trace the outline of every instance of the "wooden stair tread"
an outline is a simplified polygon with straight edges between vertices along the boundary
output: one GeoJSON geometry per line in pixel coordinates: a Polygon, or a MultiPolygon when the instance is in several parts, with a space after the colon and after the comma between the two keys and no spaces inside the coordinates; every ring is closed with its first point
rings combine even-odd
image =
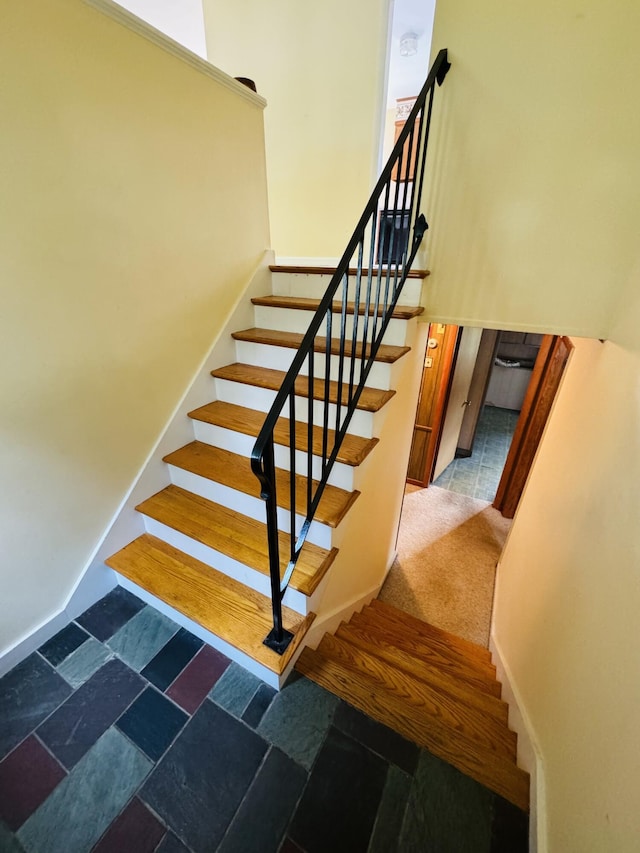
{"type": "Polygon", "coordinates": [[[446,644],[449,648],[454,649],[471,660],[475,660],[487,664],[493,668],[490,652],[485,648],[423,621],[388,604],[377,599],[373,599],[367,609],[370,613],[374,611],[377,617],[400,623],[411,628],[425,638],[446,644]]]}
{"type": "MultiPolygon", "coordinates": [[[[251,469],[249,459],[233,453],[198,441],[195,441],[163,457],[164,461],[175,466],[255,497],[261,496],[259,483],[251,469]]],[[[335,528],[348,511],[360,493],[356,490],[350,492],[328,484],[325,488],[314,519],[335,528]]],[[[276,467],[276,485],[278,497],[278,505],[286,509],[290,508],[289,472],[276,467]]],[[[296,474],[296,512],[306,515],[306,478],[296,474]]]]}
{"type": "MultiPolygon", "coordinates": [[[[239,363],[235,363],[211,371],[211,375],[216,378],[255,386],[275,391],[279,390],[286,376],[286,372],[269,368],[239,363]]],[[[374,413],[382,408],[395,394],[395,390],[384,390],[364,387],[356,408],[374,413]]],[[[308,398],[309,384],[307,376],[298,376],[295,382],[295,395],[308,398]]],[[[325,395],[325,383],[323,379],[315,378],[313,384],[313,398],[317,400],[323,400],[325,395]]],[[[329,402],[336,404],[338,400],[338,383],[330,380],[329,387],[329,402]]],[[[342,388],[342,403],[346,405],[348,398],[348,382],[344,382],[342,388]]]]}
{"type": "Polygon", "coordinates": [[[352,617],[350,624],[355,627],[375,636],[382,642],[418,658],[425,663],[437,668],[444,673],[464,682],[478,690],[499,698],[501,694],[501,686],[495,677],[495,669],[491,672],[469,663],[467,659],[442,647],[438,644],[428,642],[400,626],[378,624],[374,626],[359,614],[355,613],[352,617]]]}
{"type": "Polygon", "coordinates": [[[296,670],[340,697],[369,716],[394,730],[413,742],[422,746],[523,810],[529,811],[529,776],[512,761],[503,758],[459,736],[453,736],[436,725],[428,718],[414,711],[408,713],[405,704],[398,700],[397,696],[380,687],[376,682],[360,672],[345,667],[325,655],[319,649],[314,651],[306,647],[296,662],[296,670]]]}
{"type": "MultiPolygon", "coordinates": [[[[171,484],[136,507],[139,512],[188,536],[268,576],[269,572],[269,560],[266,524],[236,512],[171,484]]],[[[291,586],[307,596],[311,595],[327,572],[337,553],[337,548],[329,551],[307,541],[301,552],[290,582],[291,586]]],[[[286,570],[286,563],[282,560],[288,555],[290,547],[290,536],[280,531],[279,535],[282,573],[286,570]]]]}
{"type": "MultiPolygon", "coordinates": [[[[334,275],[336,271],[336,267],[324,266],[281,265],[274,264],[269,266],[270,272],[300,274],[334,275]]],[[[407,274],[406,278],[413,279],[425,279],[431,272],[425,269],[411,269],[407,274]]],[[[356,268],[349,268],[349,275],[354,276],[358,273],[356,268]]],[[[378,267],[372,267],[372,273],[376,276],[378,272],[378,267]]],[[[368,268],[361,271],[364,276],[368,275],[368,268]]],[[[383,276],[387,268],[383,266],[383,276]]]]}
{"type": "MultiPolygon", "coordinates": [[[[232,337],[237,340],[246,341],[275,346],[299,349],[305,335],[298,333],[258,328],[252,328],[232,333],[232,337]]],[[[382,344],[376,354],[375,361],[387,363],[393,363],[410,351],[410,347],[403,346],[386,345],[382,344]]],[[[314,351],[318,353],[327,353],[327,337],[315,337],[314,351]]],[[[341,345],[339,339],[331,339],[330,349],[331,355],[340,355],[341,345]]],[[[353,349],[352,340],[345,341],[344,354],[350,358],[353,349]]],[[[356,357],[362,357],[362,342],[356,342],[356,357]]],[[[370,344],[366,348],[366,353],[370,352],[370,344]]]]}
{"type": "Polygon", "coordinates": [[[433,726],[450,732],[454,738],[460,737],[481,746],[484,751],[516,761],[516,735],[508,729],[506,722],[483,712],[436,686],[418,680],[404,672],[398,672],[394,666],[390,666],[376,654],[367,651],[331,634],[325,634],[318,647],[318,651],[347,669],[364,674],[381,689],[395,696],[407,711],[428,718],[433,726]]]}
{"type": "Polygon", "coordinates": [[[277,674],[282,673],[314,618],[314,613],[304,617],[288,608],[283,608],[283,623],[295,636],[284,655],[280,656],[262,643],[272,627],[270,599],[185,554],[153,536],[145,534],[106,560],[107,565],[137,584],[277,674]]]}
{"type": "MultiPolygon", "coordinates": [[[[240,432],[247,435],[257,437],[264,423],[266,417],[265,413],[222,401],[215,401],[190,412],[189,417],[206,423],[240,432]]],[[[353,435],[347,434],[344,439],[336,461],[352,466],[359,466],[378,442],[377,438],[368,439],[353,435]]],[[[289,419],[279,417],[274,432],[274,439],[276,444],[288,447],[290,442],[289,419]]],[[[296,447],[303,452],[308,449],[308,433],[307,424],[303,422],[296,422],[296,447]]],[[[320,456],[322,452],[322,428],[314,425],[312,442],[314,454],[320,456]]],[[[334,430],[328,430],[328,447],[332,448],[335,435],[334,430]]]]}
{"type": "MultiPolygon", "coordinates": [[[[316,312],[322,300],[313,298],[273,295],[266,296],[252,298],[252,304],[262,306],[280,308],[289,308],[316,312]]],[[[397,305],[393,312],[392,317],[396,319],[409,320],[422,314],[425,309],[421,306],[407,306],[397,305]]],[[[332,313],[341,313],[342,305],[340,301],[333,301],[332,306],[332,313]]],[[[355,303],[347,302],[346,313],[351,315],[355,313],[355,303]]],[[[358,314],[365,315],[364,305],[360,305],[358,314]]],[[[373,316],[373,312],[369,310],[369,316],[373,316]]]]}
{"type": "Polygon", "coordinates": [[[433,686],[438,690],[446,692],[455,700],[468,703],[482,713],[490,715],[506,726],[508,722],[508,707],[506,703],[492,695],[475,689],[465,681],[450,675],[447,671],[423,661],[420,657],[408,654],[394,646],[380,643],[380,637],[352,624],[343,624],[337,629],[336,636],[371,654],[377,655],[380,659],[397,670],[405,672],[413,678],[433,686]]]}

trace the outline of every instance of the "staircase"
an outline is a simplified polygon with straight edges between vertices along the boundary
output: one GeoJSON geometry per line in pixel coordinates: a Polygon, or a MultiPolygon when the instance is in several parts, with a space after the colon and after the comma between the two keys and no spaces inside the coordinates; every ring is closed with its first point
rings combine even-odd
{"type": "Polygon", "coordinates": [[[315,651],[307,646],[297,660],[296,669],[363,712],[428,750],[525,811],[529,809],[529,776],[516,765],[516,736],[508,727],[508,706],[500,699],[501,689],[487,650],[432,626],[375,599],[361,613],[353,615],[349,623],[342,623],[335,635],[326,634],[315,651]]]}
{"type": "MultiPolygon", "coordinates": [[[[267,528],[259,483],[250,466],[251,449],[312,315],[330,279],[331,269],[272,267],[272,293],[253,299],[254,327],[233,332],[237,361],[212,370],[210,402],[189,412],[194,440],[164,456],[170,485],[135,506],[144,519],[145,533],[104,561],[118,573],[121,582],[153,603],[163,602],[206,632],[202,637],[276,687],[282,684],[320,607],[329,576],[340,569],[340,554],[335,542],[344,539],[354,504],[363,501],[358,486],[376,449],[381,421],[394,401],[394,386],[421,308],[417,308],[424,272],[411,272],[386,335],[321,500],[283,602],[283,626],[295,637],[283,656],[262,644],[272,626],[267,528]]],[[[289,552],[290,507],[289,472],[290,422],[283,416],[274,430],[280,551],[285,555],[289,552]]],[[[306,453],[309,382],[302,380],[296,388],[295,453],[306,453]]],[[[314,476],[319,476],[322,441],[322,420],[311,432],[314,476]]],[[[339,350],[339,342],[316,339],[316,363],[322,365],[327,353],[339,350]]],[[[296,492],[296,513],[303,519],[306,479],[296,475],[300,482],[296,492]]],[[[316,379],[311,393],[321,401],[325,396],[324,380],[316,379]]],[[[337,405],[337,385],[332,376],[329,391],[330,405],[337,405]]]]}

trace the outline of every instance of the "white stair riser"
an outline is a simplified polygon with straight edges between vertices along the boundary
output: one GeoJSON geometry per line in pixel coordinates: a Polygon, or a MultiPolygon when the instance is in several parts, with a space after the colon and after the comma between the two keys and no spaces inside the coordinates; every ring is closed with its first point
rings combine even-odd
{"type": "Polygon", "coordinates": [[[278,675],[221,638],[205,629],[200,624],[189,618],[143,588],[137,585],[124,576],[116,573],[118,584],[138,597],[211,646],[274,688],[279,689],[281,685],[278,675]]]}
{"type": "MultiPolygon", "coordinates": [[[[249,458],[255,443],[255,437],[217,426],[194,420],[194,430],[196,439],[203,442],[238,454],[249,458]]],[[[328,482],[333,485],[350,491],[357,488],[354,484],[354,467],[336,461],[333,468],[328,482]]],[[[275,444],[275,461],[276,467],[286,470],[290,470],[290,452],[288,447],[275,444]]],[[[300,473],[306,473],[307,467],[307,454],[301,451],[296,451],[296,470],[300,473]]],[[[313,478],[320,479],[321,474],[321,459],[317,456],[313,456],[313,478]]]]}
{"type": "MultiPolygon", "coordinates": [[[[274,295],[302,297],[319,299],[323,297],[331,281],[332,276],[314,274],[273,272],[272,277],[272,291],[274,295]]],[[[398,304],[411,306],[420,304],[421,294],[424,279],[409,278],[405,283],[400,296],[398,304]]],[[[349,301],[355,301],[356,277],[350,276],[349,283],[349,301]]],[[[366,294],[367,278],[365,275],[361,281],[361,301],[366,294]]],[[[377,287],[377,273],[372,279],[372,288],[377,287]]],[[[386,282],[386,271],[382,272],[382,287],[386,282]]]]}
{"type": "MultiPolygon", "coordinates": [[[[242,341],[236,341],[237,362],[260,366],[284,371],[288,370],[296,353],[296,349],[242,341]]],[[[369,387],[385,390],[392,388],[392,370],[393,365],[381,362],[374,362],[366,382],[369,387]]],[[[314,353],[314,377],[324,380],[326,367],[326,355],[318,353],[314,353]]],[[[339,357],[335,355],[331,357],[330,380],[338,381],[339,369],[339,357]]],[[[362,365],[360,358],[356,358],[354,370],[354,381],[359,381],[362,365]]],[[[351,359],[346,359],[343,369],[345,373],[351,370],[351,359]]],[[[308,361],[306,359],[301,371],[302,375],[308,375],[308,361]]]]}
{"type": "MultiPolygon", "coordinates": [[[[290,332],[304,333],[308,329],[313,317],[313,312],[297,309],[255,305],[255,327],[290,332]]],[[[395,318],[390,321],[384,337],[384,344],[404,346],[407,334],[407,321],[395,318]]],[[[331,333],[332,338],[340,338],[341,320],[340,314],[334,314],[331,333]]],[[[345,324],[347,337],[351,340],[353,328],[354,315],[347,315],[345,324]]],[[[361,339],[364,325],[364,317],[360,316],[358,320],[358,339],[361,339]]],[[[326,336],[326,321],[318,332],[322,336],[326,336]]],[[[368,340],[373,332],[371,328],[372,319],[370,318],[368,328],[368,340]]]]}
{"type": "MultiPolygon", "coordinates": [[[[180,532],[149,517],[145,516],[145,529],[151,534],[161,539],[181,551],[239,582],[253,589],[267,597],[271,596],[270,580],[268,576],[180,532]]],[[[309,601],[307,597],[289,586],[283,601],[284,605],[306,616],[309,611],[309,601]]],[[[280,555],[282,560],[285,555],[280,555]]]]}
{"type": "MultiPolygon", "coordinates": [[[[229,509],[248,516],[264,523],[266,518],[265,504],[259,496],[253,497],[237,490],[169,464],[170,477],[173,484],[213,502],[221,504],[229,509]]],[[[326,549],[331,549],[332,528],[327,525],[317,521],[313,521],[310,527],[308,540],[326,549]]],[[[290,511],[278,507],[278,529],[288,533],[290,529],[290,511]]],[[[298,531],[303,522],[303,518],[296,514],[296,528],[298,531]]],[[[258,495],[258,481],[256,480],[256,495],[258,495]]]]}
{"type": "MultiPolygon", "coordinates": [[[[216,399],[264,412],[268,412],[276,397],[275,391],[228,380],[215,378],[216,399]]],[[[374,435],[374,417],[377,413],[361,410],[355,410],[349,428],[349,433],[370,439],[374,435]]],[[[296,421],[307,422],[308,406],[308,399],[303,397],[296,397],[295,404],[296,421]]],[[[319,426],[323,426],[324,410],[324,401],[314,400],[313,405],[313,423],[319,426]]],[[[335,428],[336,408],[335,404],[329,404],[329,429],[335,428]]],[[[282,412],[282,417],[289,417],[288,408],[282,412]]]]}

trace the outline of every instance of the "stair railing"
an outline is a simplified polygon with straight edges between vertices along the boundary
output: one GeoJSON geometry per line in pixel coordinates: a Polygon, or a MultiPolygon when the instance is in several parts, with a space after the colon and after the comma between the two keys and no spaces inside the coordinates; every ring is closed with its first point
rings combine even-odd
{"type": "MultiPolygon", "coordinates": [[[[266,504],[271,589],[274,626],[263,643],[282,655],[293,637],[283,626],[282,601],[343,441],[408,274],[428,225],[420,208],[435,87],[442,84],[449,69],[447,50],[440,50],[323,297],[264,422],[251,454],[251,467],[261,483],[261,497],[266,504]],[[286,566],[281,566],[279,543],[274,434],[278,420],[283,414],[289,418],[289,481],[281,503],[287,504],[290,545],[286,566]],[[296,413],[306,422],[305,436],[296,433],[296,413]],[[325,361],[316,370],[316,355],[325,361]],[[321,428],[314,436],[314,419],[321,428]]],[[[287,524],[287,515],[282,515],[283,527],[287,524]]]]}

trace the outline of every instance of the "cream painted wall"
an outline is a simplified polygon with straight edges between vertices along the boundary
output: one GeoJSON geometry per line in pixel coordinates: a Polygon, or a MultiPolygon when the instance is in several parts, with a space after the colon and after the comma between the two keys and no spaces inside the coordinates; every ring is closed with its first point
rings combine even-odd
{"type": "Polygon", "coordinates": [[[640,829],[637,793],[640,788],[640,751],[637,734],[637,718],[640,705],[640,641],[637,627],[640,597],[640,346],[633,352],[614,344],[575,338],[575,350],[499,567],[494,616],[494,637],[508,665],[540,750],[546,786],[546,803],[539,803],[540,850],[562,853],[636,852],[640,829]]]}
{"type": "Polygon", "coordinates": [[[632,0],[573,0],[528,4],[491,0],[481,6],[468,0],[443,0],[436,8],[433,48],[449,47],[453,67],[439,96],[430,157],[436,166],[428,208],[430,281],[425,293],[428,319],[498,328],[558,331],[611,339],[606,344],[579,338],[499,566],[492,635],[540,755],[538,850],[554,853],[629,853],[638,849],[640,768],[636,723],[640,701],[640,644],[637,624],[640,607],[640,258],[637,231],[640,214],[640,113],[636,106],[640,63],[640,6],[632,0]]]}
{"type": "Polygon", "coordinates": [[[637,82],[640,77],[640,5],[634,0],[619,0],[613,6],[606,0],[543,0],[530,4],[493,0],[481,4],[468,0],[443,0],[436,8],[433,50],[448,47],[453,66],[438,99],[430,164],[437,165],[428,204],[431,278],[424,299],[431,320],[461,323],[475,322],[493,328],[525,328],[606,337],[610,330],[616,295],[627,278],[637,242],[640,174],[640,112],[637,108],[637,82]]]}
{"type": "Polygon", "coordinates": [[[0,480],[0,540],[2,544],[0,614],[0,651],[12,645],[63,604],[132,481],[260,259],[269,241],[261,104],[237,84],[222,85],[78,0],[26,0],[4,7],[0,35],[0,112],[4,120],[0,143],[3,183],[0,211],[0,480]]]}
{"type": "Polygon", "coordinates": [[[348,9],[338,0],[328,0],[322,3],[302,3],[297,0],[203,0],[209,60],[230,74],[254,79],[259,92],[268,100],[265,121],[272,245],[279,257],[340,257],[368,198],[377,168],[379,136],[382,120],[387,24],[389,0],[352,0],[348,9]]]}

